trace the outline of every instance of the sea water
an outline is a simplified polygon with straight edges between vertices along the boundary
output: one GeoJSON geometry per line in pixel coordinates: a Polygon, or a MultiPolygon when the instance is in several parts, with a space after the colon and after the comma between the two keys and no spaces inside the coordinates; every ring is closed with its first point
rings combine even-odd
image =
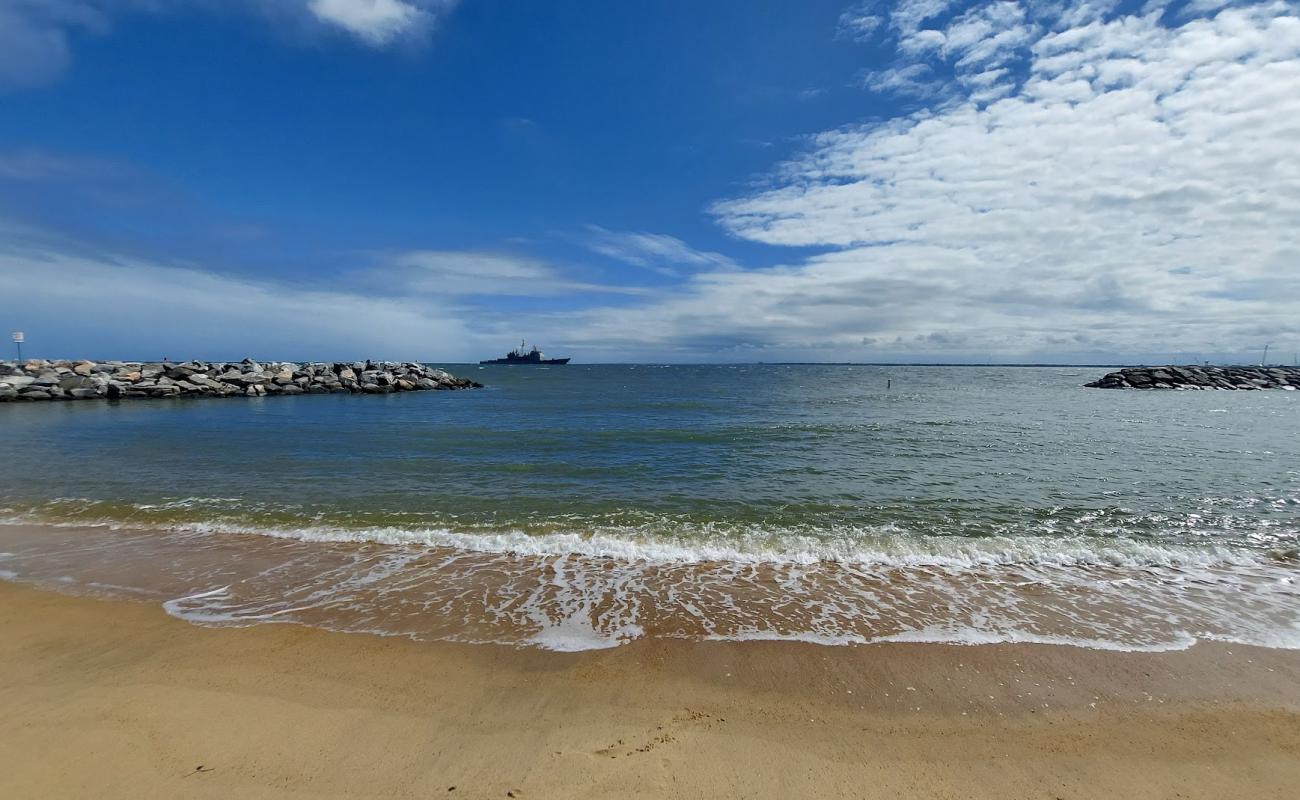
{"type": "Polygon", "coordinates": [[[789,365],[496,367],[448,366],[487,388],[460,392],[0,405],[0,577],[63,590],[144,599],[198,624],[233,625],[290,622],[343,630],[570,650],[613,646],[644,637],[800,640],[832,644],[879,641],[1044,642],[1117,649],[1171,649],[1205,639],[1300,648],[1300,392],[1097,391],[1081,387],[1105,369],[789,365]]]}

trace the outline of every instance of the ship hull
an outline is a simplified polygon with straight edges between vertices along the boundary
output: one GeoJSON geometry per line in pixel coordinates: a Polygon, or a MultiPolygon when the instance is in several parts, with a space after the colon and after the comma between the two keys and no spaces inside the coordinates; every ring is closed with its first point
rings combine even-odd
{"type": "Polygon", "coordinates": [[[497,359],[485,360],[479,361],[480,365],[522,365],[526,366],[539,365],[564,365],[569,363],[570,359],[566,358],[542,359],[538,360],[516,359],[504,359],[497,359]]]}

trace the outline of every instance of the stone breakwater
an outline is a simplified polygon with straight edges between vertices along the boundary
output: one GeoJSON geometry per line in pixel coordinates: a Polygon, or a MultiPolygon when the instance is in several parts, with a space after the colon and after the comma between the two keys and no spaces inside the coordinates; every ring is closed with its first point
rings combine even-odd
{"type": "Polygon", "coordinates": [[[0,361],[0,402],[93,399],[256,396],[338,393],[388,393],[406,391],[478,388],[482,385],[418,363],[372,362],[297,363],[281,362],[260,363],[247,358],[240,362],[182,362],[64,361],[30,360],[22,362],[0,361]]]}
{"type": "Polygon", "coordinates": [[[1223,390],[1300,389],[1300,367],[1204,366],[1159,366],[1126,368],[1108,374],[1096,381],[1084,385],[1093,388],[1118,389],[1134,389],[1223,390]]]}

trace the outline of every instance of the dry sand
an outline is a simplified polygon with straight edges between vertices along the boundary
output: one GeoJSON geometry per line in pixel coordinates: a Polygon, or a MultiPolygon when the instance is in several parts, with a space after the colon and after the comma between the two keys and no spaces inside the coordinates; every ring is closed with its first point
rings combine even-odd
{"type": "Polygon", "coordinates": [[[988,798],[1294,798],[1300,785],[1300,652],[1205,644],[1175,654],[1111,653],[1064,647],[899,644],[833,648],[783,642],[705,643],[650,641],[606,651],[567,654],[329,633],[290,625],[205,630],[174,619],[152,604],[78,598],[0,583],[0,798],[450,797],[455,798],[700,798],[891,797],[988,798]]]}

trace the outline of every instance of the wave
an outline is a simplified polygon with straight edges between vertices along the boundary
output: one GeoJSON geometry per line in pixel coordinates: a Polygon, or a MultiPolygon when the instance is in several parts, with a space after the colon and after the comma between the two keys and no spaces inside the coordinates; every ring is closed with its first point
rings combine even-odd
{"type": "MultiPolygon", "coordinates": [[[[571,650],[611,647],[642,638],[792,640],[837,646],[875,642],[1034,643],[1125,650],[1179,649],[1204,639],[1300,650],[1300,570],[1294,546],[1250,547],[1209,542],[1166,542],[1121,535],[1084,514],[1071,514],[1091,534],[1039,533],[972,537],[921,534],[898,525],[779,526],[695,523],[666,525],[654,515],[622,525],[575,516],[548,520],[547,528],[365,524],[304,524],[300,514],[262,514],[260,521],[222,516],[235,501],[229,498],[181,498],[107,514],[94,502],[66,518],[38,508],[0,510],[0,522],[21,526],[4,535],[0,578],[44,582],[59,589],[117,586],[159,597],[168,613],[204,626],[297,623],[338,630],[571,650]]],[[[56,508],[64,511],[80,502],[65,498],[56,508]]]]}
{"type": "MultiPolygon", "coordinates": [[[[39,512],[0,509],[0,524],[26,524],[249,535],[323,543],[368,543],[399,547],[452,548],[469,552],[539,557],[569,555],[653,563],[742,563],[811,564],[822,562],[878,567],[963,569],[1036,564],[1063,567],[1105,566],[1132,569],[1151,567],[1194,568],[1231,565],[1246,566],[1295,561],[1300,553],[1293,545],[1262,550],[1219,544],[1168,544],[1117,535],[1111,527],[1103,534],[1008,535],[967,537],[918,533],[892,523],[870,526],[841,525],[790,527],[702,523],[681,532],[666,533],[659,522],[617,525],[573,519],[574,529],[541,533],[515,528],[493,530],[387,525],[359,527],[290,524],[222,518],[218,515],[171,517],[158,521],[128,513],[115,517],[75,514],[65,519],[39,512]]],[[[219,509],[237,498],[186,498],[167,502],[130,504],[137,511],[219,509]]],[[[1088,513],[1077,519],[1090,521],[1088,513]]]]}

